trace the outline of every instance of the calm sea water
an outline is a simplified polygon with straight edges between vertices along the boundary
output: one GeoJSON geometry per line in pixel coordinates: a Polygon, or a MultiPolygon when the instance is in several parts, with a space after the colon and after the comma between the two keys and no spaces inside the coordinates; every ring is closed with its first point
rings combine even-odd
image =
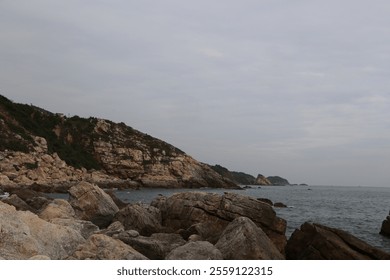
{"type": "MultiPolygon", "coordinates": [[[[350,187],[328,186],[263,186],[260,188],[254,187],[254,188],[242,190],[229,190],[229,191],[257,198],[266,198],[270,199],[274,202],[282,202],[288,206],[288,208],[275,208],[277,215],[287,221],[287,236],[289,237],[293,231],[306,221],[313,222],[345,230],[372,245],[390,253],[390,238],[383,237],[379,233],[382,222],[388,214],[390,209],[390,187],[350,187]]],[[[168,196],[176,192],[195,191],[187,189],[143,189],[139,190],[117,191],[117,196],[122,200],[126,202],[142,202],[149,203],[160,194],[168,196]]],[[[228,191],[221,189],[204,189],[199,191],[218,193],[222,193],[228,191]]]]}

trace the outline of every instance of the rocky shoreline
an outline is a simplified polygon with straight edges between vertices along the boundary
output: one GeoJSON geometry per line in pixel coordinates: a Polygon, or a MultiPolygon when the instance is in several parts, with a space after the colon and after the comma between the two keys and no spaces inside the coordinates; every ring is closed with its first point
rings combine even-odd
{"type": "Polygon", "coordinates": [[[137,260],[153,259],[157,260],[212,259],[216,260],[253,259],[279,260],[286,259],[390,259],[390,254],[373,247],[344,231],[316,224],[304,223],[288,240],[285,234],[287,222],[276,215],[272,206],[265,202],[243,195],[226,192],[221,195],[196,191],[174,194],[168,197],[158,196],[149,204],[127,204],[117,199],[112,192],[106,192],[96,185],[85,181],[81,181],[68,188],[69,199],[52,199],[42,193],[26,188],[12,188],[9,197],[0,200],[0,226],[1,232],[0,259],[30,259],[99,260],[137,260]]]}

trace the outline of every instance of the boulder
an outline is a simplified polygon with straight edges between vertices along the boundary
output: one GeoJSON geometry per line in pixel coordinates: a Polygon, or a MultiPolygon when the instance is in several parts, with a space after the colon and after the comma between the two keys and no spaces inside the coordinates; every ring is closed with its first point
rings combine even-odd
{"type": "Polygon", "coordinates": [[[74,209],[77,217],[84,220],[88,220],[92,222],[101,228],[106,227],[110,225],[113,219],[115,214],[119,211],[119,209],[110,196],[97,186],[86,182],[81,182],[69,189],[69,198],[70,204],[74,209]]]}
{"type": "Polygon", "coordinates": [[[386,260],[390,259],[390,254],[380,250],[372,246],[350,234],[342,230],[333,228],[318,224],[312,224],[306,222],[299,229],[295,230],[288,242],[286,249],[286,259],[315,260],[368,260],[372,259],[379,260],[386,260]]]}
{"type": "Polygon", "coordinates": [[[152,206],[144,204],[130,204],[124,208],[119,211],[115,216],[115,221],[121,222],[126,230],[134,230],[138,231],[142,235],[149,236],[153,233],[160,232],[162,227],[160,222],[162,221],[161,216],[160,210],[152,206]]]}
{"type": "Polygon", "coordinates": [[[131,235],[125,232],[114,236],[132,247],[150,259],[158,260],[162,260],[174,249],[185,244],[185,240],[178,234],[161,233],[157,233],[153,234],[149,237],[141,236],[135,237],[131,237],[131,235]]]}
{"type": "Polygon", "coordinates": [[[285,203],[280,202],[276,202],[276,204],[275,202],[273,206],[279,208],[287,208],[287,205],[283,204],[285,203]]]}
{"type": "Polygon", "coordinates": [[[20,198],[15,194],[13,194],[7,198],[3,199],[2,202],[13,206],[17,209],[15,210],[25,211],[36,212],[36,209],[35,209],[28,205],[25,201],[20,198]]]}
{"type": "Polygon", "coordinates": [[[265,203],[271,206],[273,206],[273,202],[269,199],[265,198],[257,198],[257,200],[265,203]]]}
{"type": "Polygon", "coordinates": [[[74,253],[68,259],[83,260],[87,259],[92,260],[147,260],[147,258],[135,250],[130,246],[126,244],[121,241],[102,234],[95,234],[90,236],[86,242],[78,247],[74,253]]]}
{"type": "Polygon", "coordinates": [[[118,234],[125,231],[125,229],[122,223],[118,221],[115,221],[109,226],[105,229],[102,230],[101,229],[99,233],[107,235],[112,237],[113,235],[118,234]]]}
{"type": "Polygon", "coordinates": [[[265,260],[280,260],[285,258],[282,255],[265,233],[248,218],[246,217],[239,217],[230,223],[223,232],[219,240],[216,244],[216,248],[220,250],[225,260],[254,260],[258,259],[265,260]]]}
{"type": "Polygon", "coordinates": [[[201,192],[188,192],[175,194],[169,197],[159,196],[150,204],[160,209],[162,216],[162,224],[174,230],[187,229],[196,224],[196,231],[192,232],[201,235],[203,239],[215,244],[222,232],[231,221],[238,217],[248,217],[258,226],[263,230],[281,252],[283,251],[286,243],[285,231],[286,229],[286,221],[276,216],[274,209],[271,206],[250,197],[232,193],[226,193],[223,195],[201,192]]]}
{"type": "Polygon", "coordinates": [[[14,183],[14,182],[10,180],[8,176],[1,174],[0,175],[0,186],[11,187],[15,187],[18,185],[14,183]]]}
{"type": "Polygon", "coordinates": [[[88,239],[92,234],[96,233],[99,229],[96,225],[89,221],[81,220],[70,218],[54,218],[50,220],[49,221],[49,222],[55,224],[72,228],[73,229],[80,233],[83,237],[83,238],[88,239]]]}
{"type": "Polygon", "coordinates": [[[27,188],[22,188],[18,189],[14,189],[12,193],[16,195],[32,208],[33,213],[37,213],[49,203],[53,199],[42,193],[38,192],[37,192],[27,188]]]}
{"type": "Polygon", "coordinates": [[[48,222],[41,219],[36,215],[28,211],[17,211],[13,206],[0,202],[0,222],[1,236],[0,257],[7,259],[14,259],[19,260],[24,259],[28,259],[36,255],[44,255],[50,257],[50,259],[63,259],[73,252],[77,246],[86,241],[79,232],[69,227],[57,225],[48,222]]]}
{"type": "Polygon", "coordinates": [[[75,216],[75,212],[71,205],[70,206],[69,202],[63,199],[55,199],[47,205],[41,212],[39,215],[40,218],[50,222],[51,219],[60,218],[67,218],[71,219],[75,216]]]}
{"type": "Polygon", "coordinates": [[[383,222],[381,227],[380,234],[382,234],[382,235],[390,237],[390,215],[386,217],[386,218],[383,222]]]}
{"type": "Polygon", "coordinates": [[[206,241],[197,241],[195,242],[190,242],[171,251],[166,258],[166,260],[222,260],[223,258],[222,254],[215,246],[210,243],[206,241]]]}

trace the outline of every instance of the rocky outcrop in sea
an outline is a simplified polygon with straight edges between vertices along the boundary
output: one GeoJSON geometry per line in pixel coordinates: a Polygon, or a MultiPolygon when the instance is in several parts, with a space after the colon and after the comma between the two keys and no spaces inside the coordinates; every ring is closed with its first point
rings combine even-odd
{"type": "Polygon", "coordinates": [[[87,182],[81,182],[69,188],[70,200],[51,198],[42,193],[26,189],[14,191],[10,197],[0,201],[0,220],[1,236],[0,259],[21,260],[27,259],[104,260],[145,260],[149,259],[164,260],[227,259],[267,259],[390,259],[390,254],[373,247],[343,231],[315,224],[306,223],[287,240],[285,235],[286,221],[278,217],[270,205],[247,196],[229,193],[221,195],[201,192],[191,192],[176,194],[168,197],[159,196],[150,204],[137,203],[116,205],[113,198],[97,186],[87,182]]]}
{"type": "Polygon", "coordinates": [[[380,234],[384,235],[385,236],[390,237],[390,212],[389,214],[383,222],[381,227],[380,234]]]}

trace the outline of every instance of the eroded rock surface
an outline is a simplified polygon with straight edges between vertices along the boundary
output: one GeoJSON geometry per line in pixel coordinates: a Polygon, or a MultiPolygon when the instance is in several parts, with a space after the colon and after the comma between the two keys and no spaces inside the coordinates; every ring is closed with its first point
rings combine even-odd
{"type": "Polygon", "coordinates": [[[339,229],[332,228],[317,224],[305,223],[294,232],[288,242],[286,249],[286,259],[329,260],[365,260],[374,259],[379,260],[390,259],[390,254],[380,250],[372,246],[352,235],[339,229]]]}

